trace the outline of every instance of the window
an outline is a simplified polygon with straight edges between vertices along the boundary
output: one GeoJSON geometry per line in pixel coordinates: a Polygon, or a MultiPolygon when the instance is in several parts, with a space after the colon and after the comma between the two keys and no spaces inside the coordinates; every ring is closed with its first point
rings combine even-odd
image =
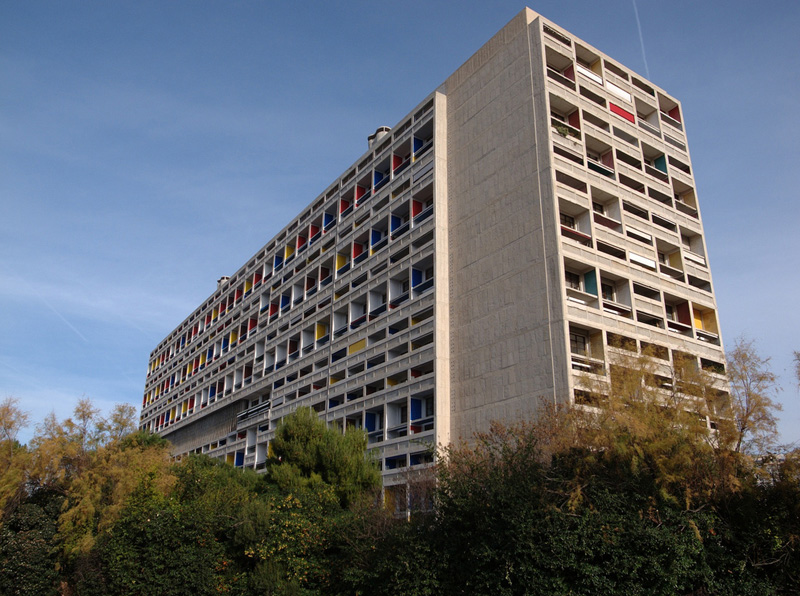
{"type": "Polygon", "coordinates": [[[671,321],[675,321],[677,320],[674,306],[670,304],[666,304],[665,306],[666,312],[666,316],[667,320],[671,321]]]}
{"type": "Polygon", "coordinates": [[[575,219],[571,216],[566,214],[560,213],[560,223],[564,226],[572,229],[576,229],[575,219]]]}
{"type": "Polygon", "coordinates": [[[602,283],[601,286],[602,296],[604,300],[612,301],[612,302],[616,301],[615,288],[612,284],[602,283]]]}
{"type": "Polygon", "coordinates": [[[567,288],[568,288],[580,291],[581,289],[581,280],[579,275],[569,271],[565,271],[565,280],[567,288]]]}
{"type": "Polygon", "coordinates": [[[605,213],[605,208],[602,204],[595,202],[592,203],[593,211],[602,215],[606,214],[605,213]]]}
{"type": "Polygon", "coordinates": [[[570,332],[570,349],[571,353],[576,354],[583,355],[587,355],[587,339],[584,335],[572,332],[570,332]]]}
{"type": "Polygon", "coordinates": [[[664,252],[658,252],[658,259],[659,263],[666,265],[669,265],[667,257],[664,252]]]}

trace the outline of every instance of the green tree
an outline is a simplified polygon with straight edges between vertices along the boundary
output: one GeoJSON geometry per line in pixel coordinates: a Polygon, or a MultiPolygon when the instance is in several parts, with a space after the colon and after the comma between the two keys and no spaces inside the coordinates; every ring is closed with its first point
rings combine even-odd
{"type": "Polygon", "coordinates": [[[376,464],[366,454],[367,436],[363,430],[349,430],[343,434],[337,428],[330,428],[309,408],[300,408],[281,421],[270,444],[271,457],[268,463],[268,471],[271,479],[284,490],[294,490],[323,483],[331,486],[343,507],[347,507],[363,495],[377,490],[382,482],[376,464]]]}
{"type": "Polygon", "coordinates": [[[93,550],[91,559],[80,567],[76,582],[78,593],[88,596],[111,594],[118,596],[181,596],[189,594],[206,595],[227,591],[226,573],[229,563],[208,519],[193,508],[187,508],[179,501],[163,494],[144,483],[135,491],[110,532],[103,535],[93,550]]]}
{"type": "Polygon", "coordinates": [[[26,499],[8,513],[0,530],[0,594],[11,596],[50,596],[58,593],[59,574],[58,570],[59,552],[57,542],[57,520],[64,497],[52,491],[40,491],[31,497],[26,499]]]}

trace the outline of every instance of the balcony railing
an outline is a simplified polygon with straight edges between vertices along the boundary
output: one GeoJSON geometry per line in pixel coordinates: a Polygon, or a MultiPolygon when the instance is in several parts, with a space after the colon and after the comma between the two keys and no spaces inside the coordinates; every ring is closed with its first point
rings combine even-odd
{"type": "Polygon", "coordinates": [[[391,238],[394,240],[408,231],[410,226],[410,222],[406,222],[391,231],[391,238]]]}
{"type": "Polygon", "coordinates": [[[602,360],[592,358],[584,354],[572,353],[571,356],[571,366],[573,370],[595,374],[602,375],[605,371],[604,361],[602,360]]]}
{"type": "Polygon", "coordinates": [[[695,208],[679,200],[675,200],[675,208],[683,213],[695,218],[698,218],[698,210],[695,208]]]}
{"type": "Polygon", "coordinates": [[[580,140],[582,139],[582,135],[580,130],[555,117],[551,117],[551,125],[557,132],[563,136],[567,136],[568,135],[580,140]]]}
{"type": "Polygon", "coordinates": [[[681,123],[673,118],[667,114],[661,111],[660,116],[662,121],[683,132],[683,128],[681,123]]]}
{"type": "Polygon", "coordinates": [[[644,167],[646,173],[667,183],[669,180],[667,173],[660,170],[645,163],[644,167]]]}
{"type": "Polygon", "coordinates": [[[430,278],[430,279],[418,284],[413,288],[416,294],[420,294],[424,292],[433,287],[434,278],[430,278]]]}
{"type": "Polygon", "coordinates": [[[641,128],[660,138],[661,138],[661,132],[659,128],[648,122],[639,118],[638,123],[641,128]]]}
{"type": "Polygon", "coordinates": [[[547,76],[552,79],[561,84],[574,91],[575,91],[575,82],[553,69],[549,67],[547,69],[547,76]]]}
{"type": "Polygon", "coordinates": [[[596,172],[600,174],[613,179],[615,175],[614,169],[594,160],[588,158],[587,163],[587,167],[591,170],[596,172]]]}
{"type": "Polygon", "coordinates": [[[561,234],[586,246],[592,247],[592,237],[577,230],[561,224],[561,234]]]}

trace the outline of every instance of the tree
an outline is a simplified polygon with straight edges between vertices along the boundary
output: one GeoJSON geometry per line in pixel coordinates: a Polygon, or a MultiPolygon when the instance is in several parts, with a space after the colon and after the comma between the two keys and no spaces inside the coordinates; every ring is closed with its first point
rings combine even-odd
{"type": "Polygon", "coordinates": [[[141,431],[120,440],[95,449],[81,474],[72,478],[64,492],[68,499],[59,518],[59,530],[63,550],[68,559],[89,552],[98,536],[113,526],[131,496],[143,482],[160,495],[167,495],[176,481],[171,469],[169,445],[166,441],[147,432],[141,431]]]}
{"type": "Polygon", "coordinates": [[[757,352],[754,341],[740,336],[735,342],[733,350],[727,354],[727,373],[730,384],[735,429],[734,444],[733,448],[735,452],[759,454],[773,446],[777,437],[776,418],[775,412],[782,409],[781,405],[775,400],[778,389],[775,375],[770,369],[770,358],[762,358],[757,352]]]}
{"type": "Polygon", "coordinates": [[[41,491],[25,500],[8,513],[0,530],[0,594],[20,596],[55,596],[58,592],[58,572],[57,519],[64,497],[52,491],[41,491]]]}
{"type": "Polygon", "coordinates": [[[799,387],[800,385],[800,351],[795,351],[794,354],[795,378],[796,377],[799,387]]]}
{"type": "Polygon", "coordinates": [[[0,404],[0,511],[4,510],[7,502],[18,496],[23,486],[26,468],[29,455],[27,449],[18,443],[17,438],[19,431],[27,425],[29,418],[29,414],[18,407],[18,399],[11,397],[6,397],[0,404]]]}
{"type": "Polygon", "coordinates": [[[382,481],[375,462],[366,454],[367,436],[363,430],[348,430],[343,435],[337,428],[329,428],[311,408],[298,408],[293,414],[284,418],[279,425],[274,438],[270,443],[271,456],[268,467],[270,477],[283,489],[293,489],[312,486],[317,483],[323,483],[331,486],[343,507],[347,507],[363,495],[379,488],[382,481]]]}

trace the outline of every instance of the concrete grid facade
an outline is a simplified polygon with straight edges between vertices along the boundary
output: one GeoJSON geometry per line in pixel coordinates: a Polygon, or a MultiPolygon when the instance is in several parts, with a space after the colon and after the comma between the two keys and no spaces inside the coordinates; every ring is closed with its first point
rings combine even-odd
{"type": "Polygon", "coordinates": [[[175,455],[198,451],[242,467],[264,468],[270,438],[279,420],[299,406],[309,406],[333,426],[366,429],[388,485],[402,483],[406,471],[431,462],[431,447],[471,436],[494,420],[510,421],[534,417],[541,400],[590,405],[619,356],[647,350],[658,357],[666,384],[673,361],[686,358],[713,375],[724,392],[724,359],[700,215],[679,102],[663,90],[526,8],[392,129],[378,129],[367,152],[230,278],[221,278],[216,291],[151,352],[140,424],[172,441],[175,455]]]}

